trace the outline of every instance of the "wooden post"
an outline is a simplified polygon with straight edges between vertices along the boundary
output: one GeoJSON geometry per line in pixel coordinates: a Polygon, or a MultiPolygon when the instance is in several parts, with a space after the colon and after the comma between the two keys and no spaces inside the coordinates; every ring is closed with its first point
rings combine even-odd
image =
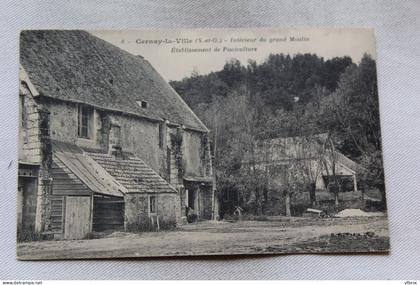
{"type": "Polygon", "coordinates": [[[285,195],[286,212],[286,216],[289,217],[291,216],[291,208],[290,193],[287,189],[287,192],[285,193],[286,197],[285,195]]]}
{"type": "Polygon", "coordinates": [[[354,187],[353,188],[354,192],[357,192],[358,191],[357,186],[357,181],[356,176],[357,175],[353,174],[353,180],[354,186],[353,184],[354,187]]]}
{"type": "Polygon", "coordinates": [[[90,198],[91,198],[90,213],[90,217],[89,232],[92,232],[93,230],[93,217],[94,201],[94,195],[91,195],[90,198]]]}

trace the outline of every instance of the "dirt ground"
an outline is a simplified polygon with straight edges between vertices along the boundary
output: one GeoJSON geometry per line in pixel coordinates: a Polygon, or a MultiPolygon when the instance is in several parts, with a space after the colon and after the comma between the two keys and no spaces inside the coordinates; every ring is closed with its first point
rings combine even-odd
{"type": "Polygon", "coordinates": [[[207,221],[180,226],[176,230],[168,231],[137,233],[116,232],[100,239],[65,241],[47,241],[23,243],[18,243],[17,250],[17,257],[21,260],[50,259],[69,259],[134,257],[157,256],[215,255],[261,254],[300,253],[345,252],[388,252],[389,245],[388,230],[386,217],[363,217],[315,219],[311,218],[294,218],[278,217],[263,221],[219,221],[207,221]]]}

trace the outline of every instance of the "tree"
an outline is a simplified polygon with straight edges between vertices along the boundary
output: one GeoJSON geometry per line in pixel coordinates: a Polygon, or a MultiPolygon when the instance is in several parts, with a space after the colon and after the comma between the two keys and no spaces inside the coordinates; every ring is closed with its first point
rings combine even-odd
{"type": "MultiPolygon", "coordinates": [[[[264,212],[264,203],[267,199],[267,169],[258,167],[257,157],[253,153],[256,142],[281,137],[298,137],[305,140],[304,147],[300,146],[296,156],[290,163],[290,170],[285,195],[292,195],[309,187],[314,192],[314,184],[320,172],[314,161],[319,161],[321,152],[307,147],[316,143],[313,139],[320,133],[328,133],[333,147],[360,164],[359,182],[367,188],[376,187],[384,193],[383,175],[375,60],[365,55],[359,64],[354,64],[349,57],[338,57],[326,60],[313,54],[299,54],[292,56],[281,54],[272,54],[263,62],[259,64],[252,60],[245,65],[235,59],[227,61],[222,70],[203,75],[194,74],[189,78],[170,83],[209,128],[214,152],[214,170],[217,180],[218,191],[225,189],[233,189],[237,191],[244,209],[247,201],[255,199],[256,203],[251,211],[264,212]],[[246,155],[254,156],[244,174],[242,167],[246,155]],[[312,160],[304,158],[312,154],[312,160]]],[[[337,186],[337,199],[339,188],[339,182],[335,174],[335,152],[326,152],[322,155],[329,157],[328,169],[337,186]]],[[[316,196],[311,195],[312,203],[316,196]]]]}
{"type": "Polygon", "coordinates": [[[379,117],[379,106],[376,73],[376,63],[370,56],[365,55],[359,64],[349,66],[341,76],[336,91],[326,98],[322,104],[324,108],[325,119],[323,123],[334,133],[337,140],[337,144],[340,151],[349,156],[361,164],[359,175],[362,184],[367,188],[373,187],[379,189],[382,195],[382,207],[386,209],[386,204],[383,167],[380,124],[379,117]]]}

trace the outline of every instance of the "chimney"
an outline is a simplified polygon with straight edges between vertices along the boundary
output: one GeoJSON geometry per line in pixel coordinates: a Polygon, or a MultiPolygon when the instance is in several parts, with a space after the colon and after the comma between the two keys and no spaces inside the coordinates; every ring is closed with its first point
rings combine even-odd
{"type": "Polygon", "coordinates": [[[111,124],[109,134],[108,154],[112,156],[116,159],[123,159],[123,154],[121,144],[121,130],[120,126],[115,124],[111,124]]]}

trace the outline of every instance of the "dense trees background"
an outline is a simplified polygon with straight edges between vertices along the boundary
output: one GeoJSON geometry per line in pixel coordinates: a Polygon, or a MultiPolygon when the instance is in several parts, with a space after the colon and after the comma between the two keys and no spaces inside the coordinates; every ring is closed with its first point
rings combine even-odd
{"type": "Polygon", "coordinates": [[[169,82],[210,129],[214,155],[214,167],[217,178],[217,190],[222,192],[228,189],[238,192],[241,201],[252,201],[256,203],[255,210],[257,214],[266,192],[264,173],[255,168],[245,175],[241,174],[241,164],[246,153],[252,153],[255,142],[271,138],[291,136],[307,136],[319,133],[329,133],[336,148],[350,158],[363,166],[358,183],[365,189],[375,187],[384,193],[384,180],[381,150],[381,141],[376,73],[376,63],[369,55],[365,55],[359,63],[354,63],[350,57],[338,57],[326,60],[314,54],[299,54],[292,56],[281,54],[271,54],[261,65],[251,60],[244,64],[235,59],[228,60],[222,70],[205,75],[194,73],[189,77],[182,80],[169,82]]]}

